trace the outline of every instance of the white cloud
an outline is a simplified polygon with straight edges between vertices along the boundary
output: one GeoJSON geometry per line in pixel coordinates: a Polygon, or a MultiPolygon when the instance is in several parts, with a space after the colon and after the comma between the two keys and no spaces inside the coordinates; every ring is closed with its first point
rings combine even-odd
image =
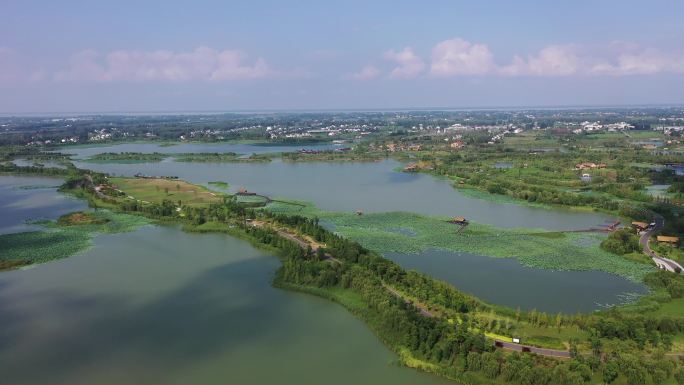
{"type": "Polygon", "coordinates": [[[684,73],[684,55],[665,54],[657,50],[650,49],[642,50],[637,49],[619,55],[613,63],[607,61],[603,61],[596,64],[590,69],[593,74],[618,76],[635,75],[650,75],[660,73],[684,73]]]}
{"type": "Polygon", "coordinates": [[[410,47],[406,47],[401,51],[396,51],[392,50],[385,52],[384,58],[396,62],[397,66],[391,70],[389,76],[393,78],[412,78],[423,72],[425,65],[422,59],[416,55],[410,47]]]}
{"type": "Polygon", "coordinates": [[[643,49],[636,45],[622,42],[603,47],[590,47],[571,44],[546,46],[536,53],[525,56],[515,55],[508,65],[497,65],[489,48],[485,44],[472,43],[460,38],[455,38],[440,42],[434,46],[432,52],[431,75],[444,77],[455,76],[494,74],[513,77],[518,76],[540,76],[547,77],[608,75],[612,76],[651,75],[662,73],[671,73],[680,74],[684,73],[684,53],[666,53],[653,49],[643,49]]]}
{"type": "Polygon", "coordinates": [[[499,68],[499,72],[503,75],[510,76],[566,76],[575,74],[582,69],[582,63],[583,59],[578,56],[575,47],[571,45],[552,45],[544,48],[535,55],[528,55],[527,61],[516,54],[513,59],[511,64],[499,68]]]}
{"type": "Polygon", "coordinates": [[[270,76],[274,73],[263,59],[259,58],[251,63],[246,62],[246,56],[243,52],[235,50],[218,51],[207,47],[200,47],[190,52],[176,52],[164,50],[150,51],[116,51],[103,55],[91,50],[79,52],[72,57],[68,69],[56,73],[53,78],[58,81],[86,81],[105,82],[128,81],[136,82],[155,81],[188,81],[192,80],[215,81],[254,79],[270,76]]]}
{"type": "Polygon", "coordinates": [[[488,47],[483,44],[473,44],[460,38],[456,38],[439,42],[432,50],[432,55],[431,74],[438,76],[477,75],[485,74],[491,72],[495,67],[493,56],[488,47]]]}
{"type": "Polygon", "coordinates": [[[381,75],[381,71],[376,67],[372,65],[368,65],[363,67],[360,71],[348,74],[346,77],[351,79],[362,80],[369,80],[377,78],[381,75]]]}

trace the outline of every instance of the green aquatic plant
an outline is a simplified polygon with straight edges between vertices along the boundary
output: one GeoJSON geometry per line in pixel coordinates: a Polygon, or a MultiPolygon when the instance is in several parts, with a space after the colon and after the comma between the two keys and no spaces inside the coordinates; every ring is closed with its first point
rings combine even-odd
{"type": "Polygon", "coordinates": [[[332,212],[323,211],[310,204],[297,202],[300,206],[281,202],[275,202],[267,206],[269,211],[285,214],[296,214],[320,219],[341,235],[353,239],[369,249],[384,253],[393,253],[416,254],[432,249],[461,252],[499,258],[517,258],[524,266],[556,270],[573,270],[577,271],[598,270],[622,276],[639,283],[647,273],[654,271],[653,267],[618,256],[600,248],[601,243],[608,236],[602,233],[580,232],[550,232],[538,229],[527,229],[523,228],[509,229],[475,223],[471,223],[464,229],[460,231],[460,226],[449,223],[446,217],[434,217],[405,212],[371,213],[360,215],[354,213],[332,212]]]}
{"type": "Polygon", "coordinates": [[[116,233],[132,231],[146,224],[151,223],[149,219],[139,216],[116,213],[105,210],[99,210],[85,213],[79,212],[65,215],[57,221],[51,221],[33,222],[44,226],[43,230],[0,235],[0,270],[66,258],[86,249],[91,245],[92,238],[98,234],[105,233],[116,233]]]}
{"type": "Polygon", "coordinates": [[[226,190],[228,190],[230,186],[227,182],[219,181],[209,181],[208,184],[215,187],[226,190]]]}

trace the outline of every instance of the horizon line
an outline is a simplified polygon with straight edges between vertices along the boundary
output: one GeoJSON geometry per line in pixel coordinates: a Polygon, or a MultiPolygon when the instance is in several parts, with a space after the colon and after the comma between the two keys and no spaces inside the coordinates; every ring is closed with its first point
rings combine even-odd
{"type": "Polygon", "coordinates": [[[109,110],[99,111],[95,110],[87,111],[36,111],[14,112],[0,112],[0,117],[30,117],[66,115],[85,116],[116,115],[209,115],[232,114],[285,113],[360,112],[411,112],[415,111],[432,112],[464,112],[473,111],[536,110],[554,110],[609,109],[632,108],[642,109],[647,108],[684,108],[684,102],[680,103],[658,103],[636,104],[583,104],[552,105],[486,106],[458,107],[411,107],[365,108],[300,108],[286,109],[274,108],[270,109],[198,110],[109,110]]]}

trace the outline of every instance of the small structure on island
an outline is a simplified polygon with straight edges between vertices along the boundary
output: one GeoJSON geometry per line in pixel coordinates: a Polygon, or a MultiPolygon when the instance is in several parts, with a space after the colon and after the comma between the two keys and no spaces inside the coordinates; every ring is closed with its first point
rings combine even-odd
{"type": "Polygon", "coordinates": [[[657,241],[660,243],[676,246],[679,242],[679,238],[674,236],[664,236],[660,235],[658,236],[657,237],[657,241]]]}
{"type": "Polygon", "coordinates": [[[638,231],[636,232],[640,232],[646,230],[649,226],[649,224],[645,222],[635,221],[634,221],[630,224],[638,231]]]}
{"type": "Polygon", "coordinates": [[[254,192],[250,192],[244,188],[240,188],[236,194],[242,196],[253,196],[258,195],[254,192]]]}
{"type": "Polygon", "coordinates": [[[580,178],[582,182],[586,183],[590,183],[592,179],[591,175],[587,173],[583,173],[580,178]]]}
{"type": "Polygon", "coordinates": [[[448,223],[459,225],[460,227],[456,233],[457,234],[458,234],[466,228],[469,224],[468,220],[465,217],[461,216],[457,216],[448,221],[448,223]]]}
{"type": "Polygon", "coordinates": [[[419,167],[417,163],[410,163],[404,167],[404,171],[407,172],[415,172],[419,171],[419,167]]]}
{"type": "Polygon", "coordinates": [[[357,212],[355,212],[357,216],[359,216],[363,215],[363,211],[359,209],[357,210],[355,211],[357,212]]]}
{"type": "Polygon", "coordinates": [[[455,216],[457,217],[453,217],[449,222],[449,223],[461,225],[466,225],[468,224],[468,220],[465,217],[461,216],[455,216]]]}

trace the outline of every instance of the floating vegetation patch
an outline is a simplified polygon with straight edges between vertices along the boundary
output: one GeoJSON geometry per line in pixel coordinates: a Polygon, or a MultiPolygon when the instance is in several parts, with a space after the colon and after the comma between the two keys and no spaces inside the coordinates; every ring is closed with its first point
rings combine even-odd
{"type": "Polygon", "coordinates": [[[73,229],[52,229],[54,230],[26,232],[0,235],[0,260],[9,268],[14,263],[23,265],[47,262],[51,260],[65,258],[85,249],[89,246],[91,237],[89,233],[73,229]]]}
{"type": "Polygon", "coordinates": [[[159,153],[149,153],[127,152],[117,153],[109,152],[95,154],[83,160],[86,162],[95,163],[137,163],[160,162],[169,156],[167,154],[159,153]]]}
{"type": "Polygon", "coordinates": [[[103,210],[92,212],[78,212],[65,215],[55,222],[49,221],[39,222],[45,226],[45,230],[0,235],[0,270],[9,269],[37,263],[42,263],[71,256],[88,248],[91,244],[91,240],[96,234],[125,232],[134,230],[143,225],[150,223],[148,219],[138,216],[115,213],[103,210]]]}
{"type": "Polygon", "coordinates": [[[496,203],[505,204],[512,204],[533,207],[549,208],[551,205],[534,202],[529,202],[525,200],[519,199],[506,195],[498,194],[494,194],[474,188],[454,185],[458,192],[465,196],[473,198],[480,199],[496,203]]]}
{"type": "Polygon", "coordinates": [[[227,182],[219,181],[209,181],[208,184],[215,187],[225,190],[228,190],[230,186],[227,182]]]}
{"type": "Polygon", "coordinates": [[[236,200],[241,203],[257,203],[262,204],[268,202],[268,198],[260,195],[236,195],[236,200]]]}
{"type": "Polygon", "coordinates": [[[645,274],[654,271],[654,267],[632,261],[605,251],[599,247],[606,234],[584,232],[548,232],[538,229],[505,229],[471,222],[465,229],[459,231],[462,227],[447,222],[449,218],[432,217],[405,212],[371,213],[360,215],[350,213],[322,211],[309,203],[302,207],[275,202],[267,206],[269,210],[280,213],[295,214],[319,218],[333,225],[337,233],[359,242],[365,247],[383,253],[417,254],[430,249],[435,249],[504,258],[517,258],[524,266],[556,270],[572,270],[579,271],[598,270],[622,276],[635,282],[641,282],[645,274]]]}
{"type": "Polygon", "coordinates": [[[48,185],[21,185],[23,186],[19,186],[15,187],[15,189],[22,190],[29,190],[48,189],[56,189],[60,187],[59,185],[52,186],[48,185]]]}
{"type": "Polygon", "coordinates": [[[418,234],[410,229],[404,228],[389,228],[388,231],[396,233],[402,235],[413,237],[417,235],[418,234]]]}
{"type": "Polygon", "coordinates": [[[57,219],[57,224],[60,226],[69,226],[92,225],[96,225],[108,223],[109,219],[101,217],[92,213],[88,212],[75,212],[68,214],[64,215],[57,219]]]}

